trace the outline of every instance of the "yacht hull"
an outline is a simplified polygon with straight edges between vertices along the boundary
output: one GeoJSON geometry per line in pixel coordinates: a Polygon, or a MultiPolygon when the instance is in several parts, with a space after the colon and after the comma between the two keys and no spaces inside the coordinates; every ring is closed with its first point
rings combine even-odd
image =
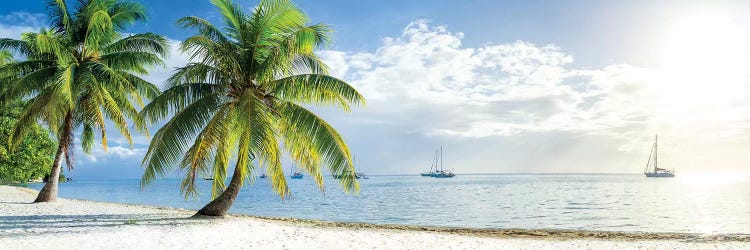
{"type": "Polygon", "coordinates": [[[673,177],[675,176],[674,173],[643,173],[648,177],[673,177]]]}
{"type": "Polygon", "coordinates": [[[431,177],[438,178],[452,178],[455,176],[451,175],[435,175],[437,176],[433,176],[431,177]]]}

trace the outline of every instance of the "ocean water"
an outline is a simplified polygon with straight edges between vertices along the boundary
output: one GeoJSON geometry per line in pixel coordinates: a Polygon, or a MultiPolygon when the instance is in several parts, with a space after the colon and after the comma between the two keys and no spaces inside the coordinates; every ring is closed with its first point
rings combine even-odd
{"type": "MultiPolygon", "coordinates": [[[[283,201],[273,193],[266,179],[258,179],[243,189],[230,212],[253,215],[310,219],[343,222],[360,222],[388,224],[485,228],[566,229],[658,232],[719,233],[750,233],[750,178],[731,176],[708,177],[700,175],[671,178],[646,178],[642,175],[580,174],[502,174],[498,175],[460,175],[452,179],[439,179],[417,176],[374,176],[361,180],[361,192],[357,195],[345,195],[333,179],[326,179],[327,188],[325,193],[318,190],[311,179],[288,180],[292,191],[292,197],[283,201]]],[[[141,190],[137,180],[76,181],[60,185],[60,197],[113,202],[198,209],[210,199],[210,181],[201,181],[201,197],[186,200],[179,192],[180,181],[176,179],[162,179],[141,190]]],[[[29,187],[39,189],[42,185],[36,184],[29,187]]]]}

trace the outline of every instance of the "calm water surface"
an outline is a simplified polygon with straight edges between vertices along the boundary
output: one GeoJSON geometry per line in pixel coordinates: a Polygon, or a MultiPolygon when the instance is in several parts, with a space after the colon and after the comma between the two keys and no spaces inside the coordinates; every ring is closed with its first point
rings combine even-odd
{"type": "MultiPolygon", "coordinates": [[[[536,229],[543,228],[597,230],[708,233],[750,233],[750,178],[738,178],[707,181],[699,176],[667,179],[647,178],[641,175],[513,175],[460,175],[452,179],[438,179],[416,176],[373,176],[361,182],[361,192],[357,196],[345,195],[332,179],[326,180],[328,188],[325,193],[319,191],[311,179],[288,180],[293,193],[291,198],[283,201],[273,193],[270,186],[264,178],[243,189],[230,212],[253,215],[349,222],[483,228],[521,228],[536,229]]],[[[76,181],[60,185],[60,197],[103,201],[198,209],[210,199],[210,181],[201,181],[201,197],[185,200],[179,192],[179,179],[165,179],[156,182],[141,192],[138,180],[76,181]]],[[[30,186],[39,189],[41,185],[30,186]]]]}

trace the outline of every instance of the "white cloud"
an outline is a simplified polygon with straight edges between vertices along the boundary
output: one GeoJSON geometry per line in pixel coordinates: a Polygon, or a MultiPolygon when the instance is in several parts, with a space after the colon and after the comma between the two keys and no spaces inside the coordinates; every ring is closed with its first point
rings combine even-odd
{"type": "MultiPolygon", "coordinates": [[[[626,70],[629,77],[636,77],[641,72],[629,66],[614,66],[599,70],[578,70],[567,67],[574,59],[554,45],[539,46],[521,41],[504,44],[488,44],[478,48],[465,48],[461,46],[462,33],[450,33],[445,27],[431,27],[427,21],[421,20],[412,23],[405,28],[401,36],[394,38],[385,38],[381,47],[374,53],[349,53],[338,51],[325,51],[323,56],[330,65],[334,74],[348,80],[364,93],[372,105],[368,107],[387,117],[389,111],[403,110],[404,106],[413,106],[416,113],[410,116],[423,118],[431,117],[427,123],[416,125],[425,128],[426,133],[480,137],[511,134],[537,130],[577,130],[601,127],[605,117],[599,117],[603,96],[610,94],[605,88],[624,88],[625,83],[611,77],[604,80],[600,78],[626,70]]],[[[606,117],[613,127],[618,123],[617,117],[606,117]]]]}
{"type": "Polygon", "coordinates": [[[0,23],[12,24],[22,26],[27,26],[38,27],[45,26],[47,19],[47,15],[40,13],[18,12],[12,12],[5,15],[0,15],[0,23]]]}
{"type": "Polygon", "coordinates": [[[120,158],[120,159],[129,158],[136,156],[142,157],[145,152],[145,148],[128,148],[120,146],[113,146],[115,147],[110,147],[107,152],[107,154],[112,155],[114,155],[120,158]]]}
{"type": "Polygon", "coordinates": [[[18,39],[22,33],[29,32],[35,32],[46,26],[46,15],[38,13],[18,12],[14,12],[4,15],[0,15],[0,37],[18,39]]]}
{"type": "Polygon", "coordinates": [[[139,162],[147,150],[147,145],[139,145],[137,144],[132,147],[122,144],[118,143],[119,139],[115,134],[111,134],[110,137],[113,136],[115,140],[109,140],[108,147],[106,151],[101,143],[97,141],[92,146],[91,154],[84,153],[81,147],[81,141],[79,138],[75,138],[75,145],[74,143],[75,151],[74,156],[84,156],[84,159],[92,163],[104,160],[105,161],[112,159],[126,160],[135,162],[139,162]]]}

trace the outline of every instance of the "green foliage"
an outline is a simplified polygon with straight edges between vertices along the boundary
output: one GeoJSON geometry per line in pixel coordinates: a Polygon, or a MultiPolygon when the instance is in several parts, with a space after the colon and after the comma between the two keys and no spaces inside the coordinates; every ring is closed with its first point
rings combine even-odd
{"type": "Polygon", "coordinates": [[[223,191],[230,161],[235,160],[235,166],[244,180],[255,175],[256,169],[265,169],[276,192],[283,198],[289,193],[281,163],[281,154],[286,153],[303,169],[311,175],[320,189],[324,188],[322,169],[327,168],[332,174],[343,176],[338,181],[346,191],[357,191],[359,186],[354,176],[354,168],[350,152],[341,135],[330,125],[305,107],[305,105],[335,106],[348,111],[351,106],[365,103],[364,97],[346,82],[328,75],[326,66],[315,53],[315,49],[326,47],[330,41],[331,30],[324,24],[308,24],[309,18],[289,0],[262,0],[249,14],[231,0],[211,0],[224,19],[223,27],[218,27],[198,16],[185,17],[177,21],[179,25],[196,33],[182,42],[180,50],[191,55],[192,63],[177,69],[167,81],[168,89],[144,108],[141,113],[149,122],[158,122],[174,114],[154,136],[143,162],[145,169],[141,184],[146,185],[177,165],[185,175],[181,189],[187,196],[197,194],[195,179],[213,172],[212,196],[216,197],[223,191]]]}
{"type": "Polygon", "coordinates": [[[23,183],[29,180],[42,178],[49,173],[56,147],[55,141],[49,135],[47,130],[36,124],[35,123],[25,138],[20,143],[12,153],[8,149],[7,144],[9,135],[20,113],[22,104],[21,102],[15,102],[0,109],[0,183],[23,183]]]}
{"type": "Polygon", "coordinates": [[[142,79],[137,75],[147,73],[150,67],[163,65],[161,58],[167,55],[167,40],[161,36],[148,33],[123,36],[121,32],[128,26],[146,20],[145,8],[133,1],[121,0],[97,0],[79,1],[73,13],[63,0],[49,0],[46,5],[49,12],[51,29],[22,35],[21,39],[0,38],[0,49],[12,50],[24,57],[24,61],[10,63],[0,68],[0,105],[16,100],[28,100],[22,109],[18,118],[7,139],[11,150],[16,149],[32,131],[38,121],[42,121],[58,139],[58,143],[64,154],[68,167],[72,168],[71,155],[75,131],[81,131],[83,152],[90,153],[97,132],[100,136],[103,147],[107,150],[107,131],[105,120],[111,121],[115,128],[132,144],[128,120],[133,121],[133,126],[138,132],[147,133],[145,121],[140,117],[136,107],[143,105],[143,99],[154,99],[160,92],[156,86],[142,79]]]}

